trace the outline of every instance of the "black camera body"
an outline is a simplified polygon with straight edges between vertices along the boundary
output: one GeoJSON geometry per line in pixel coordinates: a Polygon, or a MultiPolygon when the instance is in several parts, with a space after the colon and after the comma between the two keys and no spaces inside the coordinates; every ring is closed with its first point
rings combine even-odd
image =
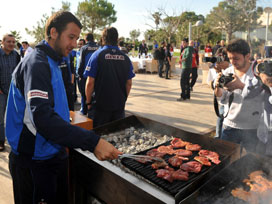
{"type": "Polygon", "coordinates": [[[234,78],[232,73],[228,74],[230,75],[222,75],[219,79],[219,87],[222,88],[228,83],[232,81],[234,78]]]}
{"type": "Polygon", "coordinates": [[[257,68],[259,73],[263,73],[270,77],[272,77],[272,62],[271,60],[267,61],[269,60],[265,61],[257,65],[257,68]]]}
{"type": "Polygon", "coordinates": [[[204,62],[207,62],[216,63],[225,61],[223,56],[219,56],[215,57],[205,57],[201,60],[204,62]]]}

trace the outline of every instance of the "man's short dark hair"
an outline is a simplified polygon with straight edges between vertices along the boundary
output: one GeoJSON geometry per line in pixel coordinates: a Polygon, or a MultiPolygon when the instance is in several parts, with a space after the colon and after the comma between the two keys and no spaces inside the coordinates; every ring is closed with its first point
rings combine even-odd
{"type": "Polygon", "coordinates": [[[94,37],[92,33],[87,33],[86,38],[87,42],[93,42],[94,41],[94,37]]]}
{"type": "Polygon", "coordinates": [[[55,28],[59,35],[60,34],[64,31],[67,25],[68,24],[73,22],[74,23],[81,29],[82,29],[82,25],[78,19],[70,12],[61,10],[55,13],[47,20],[45,28],[45,36],[46,40],[49,40],[51,38],[50,33],[51,28],[55,28]]]}
{"type": "Polygon", "coordinates": [[[108,27],[103,30],[102,37],[102,44],[105,45],[117,45],[118,43],[118,32],[116,28],[112,27],[108,27]]]}
{"type": "Polygon", "coordinates": [[[119,41],[119,46],[123,47],[124,45],[124,41],[120,40],[122,41],[119,41]]]}
{"type": "Polygon", "coordinates": [[[29,44],[27,41],[22,41],[22,44],[30,45],[29,44]]]}
{"type": "Polygon", "coordinates": [[[249,45],[245,40],[241,39],[235,39],[231,40],[229,44],[228,44],[226,49],[228,53],[229,52],[232,53],[236,53],[243,54],[244,56],[250,53],[250,49],[249,45]]]}
{"type": "Polygon", "coordinates": [[[81,39],[78,40],[81,41],[82,41],[85,46],[86,42],[85,39],[81,38],[81,39]]]}
{"type": "Polygon", "coordinates": [[[185,38],[181,41],[183,41],[187,43],[189,42],[188,39],[189,38],[185,38]]]}
{"type": "Polygon", "coordinates": [[[12,34],[6,34],[4,35],[2,41],[3,39],[3,43],[6,39],[6,38],[10,37],[14,38],[16,37],[12,34]]]}

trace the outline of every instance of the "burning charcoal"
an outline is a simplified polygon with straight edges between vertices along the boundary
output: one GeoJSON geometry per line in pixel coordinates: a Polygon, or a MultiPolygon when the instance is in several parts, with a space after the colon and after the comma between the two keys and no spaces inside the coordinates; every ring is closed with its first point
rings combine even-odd
{"type": "Polygon", "coordinates": [[[163,142],[167,142],[169,139],[167,135],[164,135],[163,138],[163,142]]]}
{"type": "Polygon", "coordinates": [[[132,136],[131,136],[129,140],[130,140],[130,142],[135,140],[135,135],[134,135],[132,136]]]}
{"type": "Polygon", "coordinates": [[[113,136],[113,140],[116,144],[118,142],[118,138],[115,136],[113,136]]]}
{"type": "Polygon", "coordinates": [[[147,146],[148,145],[150,145],[150,140],[148,140],[143,143],[147,146]]]}
{"type": "Polygon", "coordinates": [[[143,144],[144,142],[144,140],[143,139],[139,139],[138,142],[139,144],[143,144]]]}

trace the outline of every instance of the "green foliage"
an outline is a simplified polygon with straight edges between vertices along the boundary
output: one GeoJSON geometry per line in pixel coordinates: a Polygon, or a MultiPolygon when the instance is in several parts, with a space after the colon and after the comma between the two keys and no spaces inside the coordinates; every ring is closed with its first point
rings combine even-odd
{"type": "Polygon", "coordinates": [[[134,40],[135,42],[136,38],[137,40],[140,35],[140,30],[138,29],[139,30],[133,29],[135,30],[130,31],[130,33],[129,33],[132,40],[133,42],[134,40]]]}
{"type": "MultiPolygon", "coordinates": [[[[33,26],[33,29],[31,30],[27,28],[25,28],[25,31],[35,39],[35,43],[37,43],[44,39],[45,39],[45,29],[46,21],[48,20],[49,16],[47,14],[43,14],[41,20],[37,22],[37,26],[33,26]]],[[[70,7],[71,3],[67,2],[62,2],[62,6],[61,10],[70,11],[70,7]]],[[[55,8],[52,8],[51,13],[52,15],[55,11],[55,8]]]]}
{"type": "Polygon", "coordinates": [[[232,1],[230,1],[226,0],[219,3],[218,7],[214,7],[210,14],[207,16],[206,21],[212,30],[218,30],[223,31],[228,34],[227,35],[227,41],[231,40],[232,36],[232,34],[236,31],[240,30],[240,29],[242,22],[240,16],[239,10],[237,10],[235,3],[236,0],[232,1]]]}
{"type": "Polygon", "coordinates": [[[22,38],[20,34],[20,32],[13,30],[15,31],[10,31],[10,35],[11,33],[15,38],[16,42],[20,42],[21,38],[22,38]]]}
{"type": "Polygon", "coordinates": [[[111,3],[107,2],[107,0],[86,0],[84,1],[79,3],[76,15],[77,15],[83,26],[83,31],[87,32],[91,32],[94,33],[97,29],[101,31],[104,27],[109,26],[117,20],[116,16],[116,12],[114,9],[114,5],[111,3]]]}
{"type": "Polygon", "coordinates": [[[29,30],[28,28],[25,28],[26,32],[30,35],[35,39],[35,43],[39,42],[44,39],[45,39],[45,26],[46,22],[49,17],[48,15],[44,14],[43,14],[42,18],[38,23],[37,21],[37,26],[33,26],[33,30],[29,30]]]}

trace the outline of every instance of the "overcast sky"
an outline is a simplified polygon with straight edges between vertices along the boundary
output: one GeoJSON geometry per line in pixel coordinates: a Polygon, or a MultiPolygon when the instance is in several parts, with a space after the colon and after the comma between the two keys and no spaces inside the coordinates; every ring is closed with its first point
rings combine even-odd
{"type": "MultiPolygon", "coordinates": [[[[151,12],[155,12],[159,8],[165,9],[169,15],[178,14],[185,11],[194,11],[197,15],[201,14],[205,16],[209,13],[212,8],[218,5],[219,0],[107,0],[115,5],[115,9],[117,12],[117,22],[113,24],[119,31],[119,36],[129,37],[129,32],[134,29],[139,29],[143,33],[147,29],[152,28],[146,24],[152,24],[152,23],[149,17],[151,12]]],[[[33,41],[32,37],[26,34],[25,28],[32,29],[42,17],[43,14],[50,15],[53,6],[57,11],[61,6],[63,1],[67,1],[71,3],[71,12],[76,12],[78,3],[84,0],[2,0],[0,6],[1,4],[0,20],[1,18],[0,27],[0,39],[6,33],[14,30],[19,31],[22,37],[22,40],[33,41]]],[[[272,0],[259,0],[261,6],[272,6],[272,0]]]]}

